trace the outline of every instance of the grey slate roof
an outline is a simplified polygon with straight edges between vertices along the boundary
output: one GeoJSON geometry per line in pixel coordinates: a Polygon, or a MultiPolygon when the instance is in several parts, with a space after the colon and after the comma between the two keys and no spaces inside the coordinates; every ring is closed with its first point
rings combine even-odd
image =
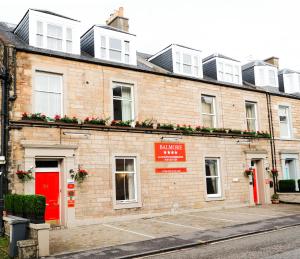
{"type": "Polygon", "coordinates": [[[264,61],[260,60],[255,60],[250,62],[246,64],[245,63],[242,67],[242,70],[245,70],[254,66],[270,66],[277,67],[273,65],[264,61]]]}
{"type": "Polygon", "coordinates": [[[300,94],[288,94],[280,92],[279,89],[271,89],[260,87],[254,86],[244,82],[243,86],[239,85],[217,81],[217,80],[206,77],[202,79],[181,75],[176,75],[161,68],[157,66],[146,60],[153,55],[137,52],[137,66],[108,61],[95,58],[88,54],[82,51],[80,55],[72,54],[40,48],[34,47],[29,45],[23,41],[16,35],[13,32],[15,26],[4,22],[0,22],[0,39],[4,40],[6,43],[14,45],[18,51],[22,51],[29,52],[37,54],[50,56],[60,58],[68,59],[81,62],[85,62],[97,64],[107,66],[111,66],[143,72],[147,72],[154,73],[161,75],[166,75],[181,79],[192,80],[207,83],[215,84],[220,85],[225,87],[229,87],[238,89],[253,90],[261,92],[268,92],[283,96],[300,99],[300,94]]]}
{"type": "Polygon", "coordinates": [[[285,74],[296,73],[300,74],[300,72],[298,71],[293,70],[289,69],[285,69],[287,68],[281,70],[277,73],[280,74],[285,74]]]}
{"type": "Polygon", "coordinates": [[[31,10],[44,13],[47,14],[56,16],[67,19],[79,22],[81,21],[65,16],[60,14],[55,13],[51,11],[40,9],[34,9],[30,8],[29,10],[31,10]]]}
{"type": "Polygon", "coordinates": [[[203,59],[203,62],[205,62],[216,57],[222,58],[238,62],[241,62],[232,58],[219,53],[215,53],[213,54],[212,54],[203,59]]]}

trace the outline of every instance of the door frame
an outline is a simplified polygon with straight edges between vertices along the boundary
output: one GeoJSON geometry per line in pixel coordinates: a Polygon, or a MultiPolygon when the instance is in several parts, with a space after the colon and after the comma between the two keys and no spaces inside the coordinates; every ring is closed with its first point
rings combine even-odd
{"type": "MultiPolygon", "coordinates": [[[[78,168],[76,160],[76,151],[78,147],[77,145],[50,144],[25,143],[21,143],[23,148],[24,148],[24,170],[29,170],[27,169],[33,168],[33,177],[35,177],[35,160],[56,160],[60,161],[60,177],[61,187],[61,207],[60,224],[65,226],[72,225],[76,221],[75,212],[75,208],[68,208],[67,203],[67,183],[70,176],[69,172],[74,169],[78,168]]],[[[35,181],[34,180],[25,182],[24,187],[24,194],[35,194],[35,181]]],[[[20,163],[21,168],[23,167],[20,163]]]]}
{"type": "MultiPolygon", "coordinates": [[[[257,177],[258,193],[259,201],[258,199],[259,204],[270,204],[271,202],[271,189],[269,183],[271,179],[270,173],[268,172],[268,168],[270,168],[270,163],[268,155],[268,152],[265,150],[248,150],[243,153],[245,153],[246,163],[244,164],[245,168],[247,168],[251,167],[251,161],[257,161],[257,168],[256,173],[257,177]]],[[[253,192],[253,186],[248,181],[249,185],[249,205],[255,205],[254,201],[253,192]]]]}
{"type": "Polygon", "coordinates": [[[60,169],[61,167],[61,161],[56,159],[36,159],[36,161],[57,161],[58,163],[58,167],[41,167],[43,168],[36,167],[35,169],[35,173],[52,172],[56,172],[58,173],[59,187],[59,198],[58,196],[59,204],[59,216],[58,223],[61,224],[62,212],[62,205],[63,199],[61,193],[62,193],[61,178],[62,177],[60,169]]]}

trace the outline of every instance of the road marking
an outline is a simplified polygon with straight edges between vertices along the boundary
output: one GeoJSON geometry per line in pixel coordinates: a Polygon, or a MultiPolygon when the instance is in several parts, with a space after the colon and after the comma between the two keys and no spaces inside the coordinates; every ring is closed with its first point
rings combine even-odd
{"type": "Polygon", "coordinates": [[[244,215],[258,216],[265,217],[272,217],[270,218],[274,217],[278,217],[282,215],[270,215],[258,213],[258,214],[253,213],[237,212],[223,212],[226,213],[233,213],[237,215],[239,214],[244,215]]]}
{"type": "Polygon", "coordinates": [[[184,215],[193,217],[202,218],[212,219],[224,221],[233,222],[242,222],[239,220],[235,220],[229,219],[219,218],[207,216],[196,215],[186,214],[184,215]]]}
{"type": "Polygon", "coordinates": [[[111,228],[118,230],[119,230],[131,233],[142,236],[150,238],[155,238],[155,237],[150,235],[144,234],[137,232],[129,230],[122,228],[121,228],[107,224],[102,224],[103,226],[111,228]]]}
{"type": "Polygon", "coordinates": [[[152,219],[148,219],[154,222],[163,223],[177,226],[182,227],[194,229],[201,230],[205,230],[205,228],[194,227],[192,226],[180,224],[171,222],[164,221],[152,219]]]}

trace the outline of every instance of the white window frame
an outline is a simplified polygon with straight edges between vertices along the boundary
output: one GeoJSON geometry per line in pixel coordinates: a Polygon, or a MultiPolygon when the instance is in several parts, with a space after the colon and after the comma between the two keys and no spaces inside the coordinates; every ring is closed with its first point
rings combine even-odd
{"type": "Polygon", "coordinates": [[[138,201],[138,197],[137,178],[137,172],[136,161],[136,157],[132,156],[115,156],[114,159],[114,165],[113,178],[115,182],[115,180],[116,174],[133,174],[134,176],[134,186],[135,198],[131,200],[120,200],[118,201],[116,197],[116,181],[115,184],[114,184],[115,186],[114,190],[115,192],[115,200],[116,204],[122,204],[135,203],[138,201]],[[117,171],[116,168],[116,160],[119,159],[132,159],[134,163],[134,171],[130,172],[126,171],[117,171]]]}
{"type": "Polygon", "coordinates": [[[280,138],[283,139],[288,139],[292,138],[292,130],[291,113],[291,107],[287,105],[279,105],[278,108],[278,114],[279,124],[279,128],[280,138]],[[281,131],[280,128],[281,128],[280,125],[281,125],[280,118],[280,109],[283,108],[287,110],[287,116],[286,114],[287,119],[288,131],[288,135],[284,136],[283,136],[281,131]]]}
{"type": "Polygon", "coordinates": [[[113,209],[117,210],[120,209],[126,209],[133,208],[142,207],[141,198],[141,193],[140,172],[140,168],[139,164],[140,158],[139,154],[133,153],[114,153],[111,158],[112,168],[112,189],[113,199],[112,201],[113,205],[113,209]],[[125,158],[129,159],[134,158],[135,168],[135,191],[136,197],[135,201],[129,200],[131,201],[117,202],[116,197],[116,184],[115,180],[116,164],[116,159],[118,159],[119,158],[123,159],[125,158]]]}
{"type": "Polygon", "coordinates": [[[257,104],[256,102],[248,101],[246,99],[245,104],[245,110],[246,120],[246,124],[247,130],[249,130],[247,125],[248,125],[247,121],[250,120],[254,120],[255,122],[255,131],[258,131],[258,119],[257,108],[257,104]],[[249,104],[250,104],[254,106],[255,117],[253,118],[248,118],[247,115],[247,110],[246,105],[249,104]]]}
{"type": "Polygon", "coordinates": [[[66,47],[66,52],[69,53],[73,53],[73,32],[72,28],[68,27],[65,28],[66,32],[65,31],[66,35],[66,43],[65,41],[66,47]],[[72,31],[71,32],[71,36],[72,37],[68,38],[68,30],[72,31]],[[71,50],[68,50],[68,43],[72,44],[71,45],[71,50]]]}
{"type": "Polygon", "coordinates": [[[255,85],[260,86],[265,86],[278,87],[278,71],[276,67],[266,65],[262,65],[260,66],[256,66],[254,67],[255,75],[255,85]],[[271,70],[274,75],[274,83],[276,84],[271,84],[270,75],[271,70]]]}
{"type": "Polygon", "coordinates": [[[209,198],[221,198],[222,196],[222,183],[220,167],[220,158],[218,157],[205,157],[204,160],[204,169],[205,185],[205,189],[206,197],[209,198]],[[218,176],[207,176],[206,173],[206,161],[208,160],[212,160],[217,161],[217,166],[218,176]],[[219,178],[217,179],[218,189],[218,193],[214,194],[208,194],[207,191],[207,178],[219,178]]]}
{"type": "Polygon", "coordinates": [[[201,94],[201,117],[202,125],[204,125],[203,119],[203,115],[208,115],[213,117],[213,126],[211,127],[216,128],[217,126],[217,121],[216,104],[216,97],[212,95],[205,94],[201,94]],[[203,112],[203,108],[202,105],[203,105],[202,101],[202,97],[208,97],[213,99],[213,113],[207,113],[203,112]]]}
{"type": "MultiPolygon", "coordinates": [[[[114,87],[119,86],[129,87],[131,90],[131,119],[129,120],[134,120],[135,116],[135,106],[134,89],[134,85],[132,84],[120,82],[113,81],[112,84],[111,93],[112,91],[112,116],[113,120],[115,120],[114,115],[114,100],[121,100],[122,102],[123,98],[121,97],[117,97],[119,96],[114,97],[113,91],[114,87]]],[[[122,120],[123,122],[123,117],[122,120]]],[[[128,100],[127,98],[126,100],[128,100]]]]}
{"type": "MultiPolygon", "coordinates": [[[[34,104],[33,107],[33,113],[46,113],[37,109],[37,96],[36,92],[40,92],[51,93],[59,94],[56,92],[49,92],[37,90],[37,85],[36,78],[38,74],[44,74],[48,76],[57,76],[61,77],[61,90],[60,97],[61,95],[60,106],[61,110],[59,114],[56,114],[62,116],[63,116],[64,112],[63,101],[64,96],[63,81],[63,75],[61,74],[45,71],[37,70],[35,72],[34,82],[33,93],[34,104]]],[[[47,114],[44,115],[48,116],[47,114]]]]}
{"type": "Polygon", "coordinates": [[[37,20],[36,23],[36,46],[42,48],[43,48],[44,44],[44,23],[41,21],[37,20]],[[39,37],[41,37],[41,46],[38,46],[37,39],[39,37]],[[38,26],[39,22],[41,25],[41,32],[38,31],[38,26]]]}

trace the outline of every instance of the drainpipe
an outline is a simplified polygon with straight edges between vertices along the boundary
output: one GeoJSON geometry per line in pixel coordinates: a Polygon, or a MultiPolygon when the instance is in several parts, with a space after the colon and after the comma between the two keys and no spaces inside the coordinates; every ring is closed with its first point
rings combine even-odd
{"type": "MultiPolygon", "coordinates": [[[[269,93],[266,93],[267,107],[268,113],[268,117],[269,131],[271,135],[270,141],[271,153],[272,164],[272,168],[277,168],[276,156],[276,152],[274,134],[274,130],[272,114],[272,110],[271,97],[269,93]]],[[[273,174],[273,178],[274,186],[273,184],[274,192],[275,194],[277,191],[277,176],[276,178],[273,174]]]]}
{"type": "MultiPolygon", "coordinates": [[[[3,65],[0,69],[1,89],[1,117],[1,150],[0,155],[7,161],[8,142],[8,91],[10,80],[9,76],[8,63],[8,49],[6,45],[2,42],[4,47],[3,56],[3,65]]],[[[3,217],[4,203],[4,195],[8,192],[7,171],[7,162],[6,163],[0,165],[0,174],[1,172],[0,179],[0,219],[1,235],[3,235],[3,220],[2,215],[3,217]]]]}

